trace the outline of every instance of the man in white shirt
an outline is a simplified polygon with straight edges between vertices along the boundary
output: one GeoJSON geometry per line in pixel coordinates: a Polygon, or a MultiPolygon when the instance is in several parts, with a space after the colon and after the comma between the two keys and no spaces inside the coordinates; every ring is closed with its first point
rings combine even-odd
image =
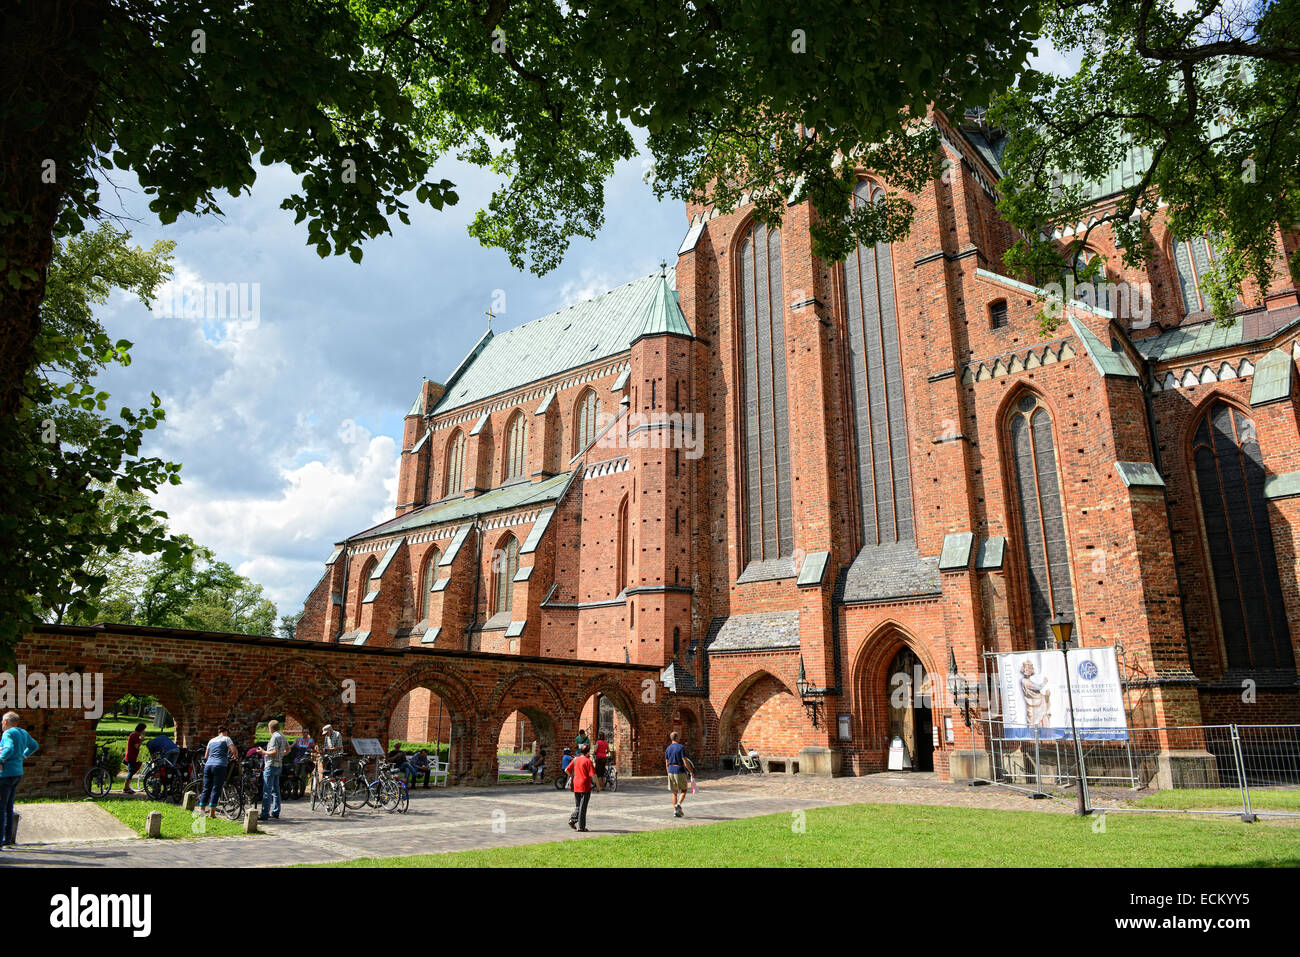
{"type": "Polygon", "coordinates": [[[264,760],[262,809],[258,819],[264,821],[270,818],[278,819],[281,809],[281,776],[284,756],[288,749],[287,739],[279,730],[280,726],[278,721],[272,719],[268,724],[268,728],[271,733],[267,746],[263,751],[264,760]]]}

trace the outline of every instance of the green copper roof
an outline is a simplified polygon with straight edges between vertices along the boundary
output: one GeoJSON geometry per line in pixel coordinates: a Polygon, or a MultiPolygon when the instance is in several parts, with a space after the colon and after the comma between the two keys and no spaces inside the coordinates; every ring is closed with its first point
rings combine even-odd
{"type": "MultiPolygon", "coordinates": [[[[625,352],[634,338],[641,335],[648,308],[666,281],[670,289],[675,283],[675,269],[668,268],[666,279],[655,273],[619,287],[589,301],[579,303],[508,330],[484,336],[449,379],[444,395],[431,411],[438,414],[469,405],[536,381],[625,352]]],[[[675,298],[672,305],[681,316],[675,298]]]]}
{"type": "Polygon", "coordinates": [[[1252,407],[1289,398],[1291,394],[1292,371],[1293,363],[1289,352],[1278,349],[1274,349],[1261,358],[1255,368],[1250,401],[1252,407]]]}
{"type": "Polygon", "coordinates": [[[426,506],[407,513],[351,537],[349,541],[391,534],[442,523],[465,520],[476,516],[513,508],[557,501],[566,487],[572,473],[562,473],[542,482],[523,482],[498,488],[472,498],[462,498],[426,506]]]}
{"type": "Polygon", "coordinates": [[[1147,358],[1156,362],[1165,362],[1271,339],[1300,323],[1300,316],[1293,317],[1280,328],[1266,328],[1253,335],[1247,336],[1245,332],[1247,315],[1242,314],[1229,326],[1221,326],[1212,320],[1169,330],[1158,335],[1134,341],[1134,346],[1147,358]]]}
{"type": "Polygon", "coordinates": [[[654,292],[644,311],[640,329],[637,338],[659,334],[670,334],[691,337],[692,333],[685,319],[680,307],[678,294],[669,284],[666,276],[661,276],[655,287],[654,292]]]}
{"type": "Polygon", "coordinates": [[[1121,377],[1138,378],[1138,373],[1125,353],[1108,347],[1084,324],[1071,315],[1069,321],[1077,336],[1084,345],[1100,375],[1104,377],[1121,377]]]}

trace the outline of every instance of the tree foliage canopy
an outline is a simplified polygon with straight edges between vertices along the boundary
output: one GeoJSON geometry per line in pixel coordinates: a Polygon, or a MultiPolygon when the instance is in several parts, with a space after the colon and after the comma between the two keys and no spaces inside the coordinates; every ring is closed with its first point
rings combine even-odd
{"type": "MultiPolygon", "coordinates": [[[[1211,235],[1220,254],[1205,287],[1216,317],[1226,322],[1247,278],[1265,290],[1282,278],[1274,274],[1279,226],[1292,230],[1300,220],[1300,0],[1242,3],[1235,0],[1199,0],[1191,5],[1173,0],[1104,0],[1084,3],[1051,1],[1043,5],[1044,36],[1058,49],[1081,57],[1079,70],[1065,78],[1029,69],[997,101],[989,117],[1009,133],[1000,209],[1025,234],[1008,263],[1033,275],[1073,269],[1072,251],[1049,239],[1053,226],[1079,223],[1099,196],[1098,185],[1124,163],[1132,173],[1075,245],[1085,244],[1094,230],[1107,224],[1114,230],[1125,264],[1141,267],[1152,254],[1149,229],[1161,202],[1176,236],[1211,235]]],[[[1300,277],[1300,257],[1289,261],[1293,280],[1300,277]]]]}

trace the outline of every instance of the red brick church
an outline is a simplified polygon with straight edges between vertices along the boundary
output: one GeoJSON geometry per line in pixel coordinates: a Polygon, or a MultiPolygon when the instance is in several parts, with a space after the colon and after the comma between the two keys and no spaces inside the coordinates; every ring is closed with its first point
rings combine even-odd
{"type": "MultiPolygon", "coordinates": [[[[307,602],[298,637],[320,641],[480,650],[494,654],[655,664],[678,705],[675,721],[706,764],[743,746],[813,773],[855,774],[883,768],[892,736],[904,737],[916,766],[964,777],[980,747],[981,701],[892,697],[894,675],[940,688],[951,674],[981,675],[986,653],[1050,645],[1052,619],[1068,615],[1083,645],[1119,645],[1132,727],[1300,721],[1296,665],[1300,626],[1300,428],[1293,367],[1300,354],[1300,304],[1284,263],[1297,237],[1278,233],[1276,280],[1266,297],[1246,294],[1231,328],[1212,322],[1198,277],[1216,257],[1213,243],[1151,224],[1157,252],[1147,272],[1127,270],[1106,227],[1080,248],[1083,222],[1058,237],[1078,257],[1103,257],[1106,282],[1070,292],[1057,329],[1041,333],[1039,289],[1005,274],[1001,258],[1016,236],[995,210],[1001,144],[993,130],[936,116],[951,170],[914,197],[916,220],[906,241],[860,248],[842,264],[821,263],[811,252],[808,204],[790,206],[779,231],[755,223],[746,204],[730,215],[693,205],[674,266],[507,331],[487,333],[441,382],[425,381],[406,418],[396,516],[339,543],[307,602]]],[[[394,720],[393,736],[432,741],[435,698],[427,692],[394,720]]],[[[854,202],[871,203],[888,185],[862,170],[854,202]]],[[[502,739],[528,741],[532,732],[509,721],[502,739]]],[[[1115,181],[1096,185],[1097,210],[1117,191],[1115,181]]]]}

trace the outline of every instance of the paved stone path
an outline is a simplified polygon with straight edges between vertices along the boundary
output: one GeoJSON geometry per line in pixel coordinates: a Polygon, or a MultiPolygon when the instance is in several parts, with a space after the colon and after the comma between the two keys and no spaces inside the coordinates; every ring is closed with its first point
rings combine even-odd
{"type": "Polygon", "coordinates": [[[699,791],[684,803],[685,818],[675,819],[662,777],[622,780],[618,792],[593,795],[589,810],[588,835],[575,832],[565,824],[573,803],[572,793],[556,791],[552,786],[506,785],[489,788],[416,789],[406,815],[366,809],[335,818],[311,810],[307,800],[286,802],[281,820],[266,823],[261,836],[148,841],[139,839],[71,845],[20,846],[0,852],[0,866],[169,867],[272,866],[510,846],[685,827],[830,805],[869,803],[901,803],[1069,813],[1070,804],[1059,801],[1031,801],[1021,794],[993,786],[976,788],[940,782],[933,774],[882,774],[853,778],[824,779],[782,775],[738,776],[705,773],[699,780],[699,791]]]}
{"type": "Polygon", "coordinates": [[[24,842],[36,845],[105,840],[135,839],[136,832],[101,807],[89,802],[71,803],[33,803],[19,806],[20,822],[20,837],[24,842]]]}

